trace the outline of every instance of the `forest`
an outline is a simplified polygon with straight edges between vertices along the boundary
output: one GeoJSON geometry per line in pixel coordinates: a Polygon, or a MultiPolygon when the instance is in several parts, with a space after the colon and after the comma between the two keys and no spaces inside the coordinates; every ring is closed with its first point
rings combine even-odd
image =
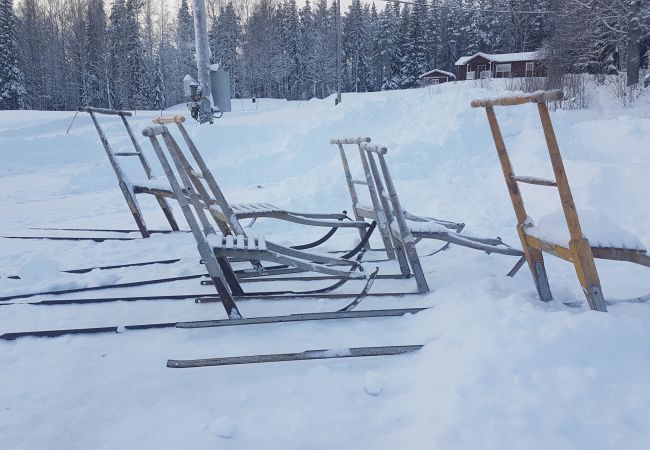
{"type": "MultiPolygon", "coordinates": [[[[434,68],[453,71],[457,58],[478,52],[503,53],[540,50],[545,53],[551,83],[570,73],[614,74],[627,73],[627,85],[635,85],[647,61],[649,15],[645,3],[638,0],[422,0],[367,3],[355,0],[341,13],[342,47],[342,92],[362,92],[415,87],[419,75],[434,68]]],[[[185,74],[195,75],[193,18],[191,0],[0,0],[0,109],[72,110],[84,105],[125,109],[161,109],[183,101],[182,80],[185,74]]],[[[207,0],[212,61],[230,72],[234,98],[269,97],[302,100],[325,97],[336,91],[337,25],[338,11],[336,1],[256,0],[231,1],[207,0]]]]}

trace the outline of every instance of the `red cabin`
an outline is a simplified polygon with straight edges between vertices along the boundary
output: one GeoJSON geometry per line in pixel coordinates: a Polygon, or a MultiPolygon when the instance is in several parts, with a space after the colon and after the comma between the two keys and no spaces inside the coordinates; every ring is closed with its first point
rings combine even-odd
{"type": "Polygon", "coordinates": [[[539,76],[545,76],[544,57],[540,51],[534,52],[527,52],[503,54],[488,54],[479,52],[474,55],[461,57],[455,64],[458,74],[458,80],[470,80],[484,78],[536,77],[539,76]]]}

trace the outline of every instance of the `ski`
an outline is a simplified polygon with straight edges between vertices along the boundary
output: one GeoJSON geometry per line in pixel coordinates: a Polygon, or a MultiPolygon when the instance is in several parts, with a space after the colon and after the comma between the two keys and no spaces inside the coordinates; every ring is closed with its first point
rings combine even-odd
{"type": "MultiPolygon", "coordinates": [[[[131,233],[140,233],[140,230],[134,229],[113,229],[91,228],[60,228],[38,227],[29,227],[28,229],[32,230],[51,231],[69,231],[92,232],[105,232],[122,233],[126,234],[131,233]]],[[[147,230],[151,234],[168,234],[174,232],[173,230],[147,230]]],[[[188,233],[192,231],[186,230],[179,230],[175,232],[188,233]]]]}
{"type": "Polygon", "coordinates": [[[314,350],[309,350],[298,353],[270,354],[243,356],[188,360],[175,360],[171,359],[167,361],[167,368],[191,368],[215,366],[221,366],[278,362],[293,361],[315,360],[320,359],[335,359],[360,357],[383,356],[399,355],[414,352],[421,349],[424,345],[405,345],[400,346],[362,347],[357,348],[314,350]]]}
{"type": "Polygon", "coordinates": [[[175,277],[157,279],[120,283],[115,284],[82,288],[76,288],[63,290],[33,293],[19,294],[8,296],[0,297],[0,302],[42,295],[58,295],[82,292],[102,290],[108,289],[133,287],[171,282],[194,279],[200,278],[204,276],[202,273],[197,275],[191,275],[175,277]]]}
{"type": "Polygon", "coordinates": [[[69,236],[65,237],[49,236],[0,236],[0,238],[9,239],[32,240],[48,240],[71,241],[92,241],[96,242],[111,241],[129,241],[134,240],[140,238],[114,237],[83,237],[69,236]]]}
{"type": "Polygon", "coordinates": [[[372,310],[356,311],[347,310],[345,311],[341,310],[333,312],[303,313],[281,316],[259,317],[236,319],[208,320],[204,321],[178,322],[176,328],[199,328],[222,327],[245,325],[296,322],[322,320],[332,320],[362,318],[393,317],[409,314],[414,314],[429,308],[402,308],[400,309],[372,310]]]}
{"type": "Polygon", "coordinates": [[[83,335],[103,333],[118,333],[129,330],[143,330],[173,328],[201,328],[268,324],[294,322],[324,320],[333,320],[388,317],[397,317],[409,314],[415,314],[428,308],[403,308],[401,309],[355,311],[344,311],[296,314],[281,316],[258,317],[237,319],[230,319],[187,322],[169,322],[118,326],[45,330],[3,333],[0,337],[3,340],[13,340],[24,337],[57,337],[67,335],[83,335]]]}
{"type": "Polygon", "coordinates": [[[160,264],[174,264],[182,260],[179,258],[175,259],[171,259],[134,263],[119,264],[115,265],[99,266],[77,269],[71,269],[65,270],[62,272],[69,273],[80,274],[89,272],[96,269],[103,270],[131,267],[137,267],[160,264]]]}

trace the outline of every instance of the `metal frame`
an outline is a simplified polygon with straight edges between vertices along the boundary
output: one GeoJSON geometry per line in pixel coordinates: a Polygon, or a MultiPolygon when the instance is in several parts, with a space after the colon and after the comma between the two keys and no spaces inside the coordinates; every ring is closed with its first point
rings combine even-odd
{"type": "MultiPolygon", "coordinates": [[[[386,147],[369,143],[371,138],[344,138],[342,139],[331,139],[329,143],[338,145],[348,186],[352,200],[355,215],[376,220],[380,228],[386,230],[386,236],[382,233],[386,247],[391,249],[400,266],[402,273],[406,276],[414,275],[420,292],[428,292],[429,288],[421,266],[415,245],[422,239],[434,239],[443,241],[491,253],[497,253],[515,256],[523,256],[522,252],[503,243],[500,238],[485,238],[460,234],[465,224],[414,215],[404,210],[399,199],[385,156],[388,151],[386,147]],[[357,144],[366,182],[361,182],[353,178],[345,152],[344,144],[357,144]],[[372,210],[359,205],[358,194],[355,185],[367,185],[372,204],[372,210]],[[412,231],[407,221],[436,224],[450,231],[412,231]]],[[[517,272],[513,270],[511,275],[517,272]]]]}
{"type": "MultiPolygon", "coordinates": [[[[140,193],[134,185],[129,181],[119,163],[117,157],[137,156],[141,164],[148,179],[152,179],[151,167],[146,158],[128,122],[127,118],[132,116],[131,112],[100,108],[88,107],[81,107],[78,111],[89,113],[99,136],[107,156],[117,178],[120,189],[131,212],[137,227],[143,238],[148,238],[151,234],[147,227],[139,205],[136,198],[136,194],[140,193]],[[134,152],[113,152],[111,148],[110,144],[103,131],[96,116],[98,114],[120,116],[134,149],[134,152]]],[[[179,227],[173,215],[172,210],[163,195],[159,193],[153,193],[173,231],[178,231],[179,227]]]]}
{"type": "MultiPolygon", "coordinates": [[[[230,204],[226,199],[219,185],[195,144],[184,126],[185,117],[181,115],[174,116],[162,116],[154,119],[154,123],[160,125],[176,124],[186,146],[197,165],[198,171],[193,166],[176,143],[177,153],[183,164],[183,168],[190,178],[194,186],[209,206],[210,212],[217,221],[226,224],[230,230],[220,227],[224,233],[245,234],[244,228],[237,220],[249,218],[255,219],[262,218],[272,218],[310,226],[320,226],[336,228],[357,228],[363,238],[364,230],[370,225],[362,221],[347,220],[346,213],[307,213],[288,211],[267,203],[230,204]],[[208,195],[208,190],[212,196],[208,195]]],[[[163,192],[162,195],[171,196],[172,192],[163,192]]]]}
{"type": "MultiPolygon", "coordinates": [[[[205,212],[205,205],[210,202],[205,191],[197,190],[192,178],[188,176],[186,162],[175,140],[165,125],[154,125],[143,129],[143,135],[149,138],[151,143],[183,212],[197,243],[197,249],[219,294],[219,297],[230,319],[241,317],[234,300],[234,296],[245,295],[227,258],[242,258],[257,262],[261,260],[273,261],[302,270],[323,273],[340,277],[340,281],[333,286],[338,287],[345,281],[352,279],[367,280],[361,295],[365,296],[378,270],[367,276],[360,263],[302,251],[267,242],[260,236],[253,238],[242,234],[228,235],[217,233],[209,221],[205,212]],[[157,137],[162,137],[168,153],[178,171],[179,182],[157,137]],[[348,271],[336,269],[332,265],[343,265],[351,267],[348,271]]],[[[235,216],[232,221],[238,222],[235,216]]]]}
{"type": "Polygon", "coordinates": [[[531,273],[539,296],[542,301],[552,301],[552,296],[544,263],[543,253],[548,253],[573,263],[578,278],[591,309],[604,312],[607,310],[594,258],[626,261],[650,267],[650,258],[645,251],[617,248],[592,247],[583,233],[548,109],[547,102],[563,100],[563,91],[555,90],[525,95],[471,101],[471,107],[485,109],[506,184],[517,220],[517,229],[531,273]],[[512,106],[536,102],[554,174],[556,180],[545,180],[541,178],[515,175],[493,106],[512,106]],[[568,248],[561,245],[531,236],[526,231],[532,226],[528,217],[518,183],[523,183],[557,188],[570,236],[568,248]]]}

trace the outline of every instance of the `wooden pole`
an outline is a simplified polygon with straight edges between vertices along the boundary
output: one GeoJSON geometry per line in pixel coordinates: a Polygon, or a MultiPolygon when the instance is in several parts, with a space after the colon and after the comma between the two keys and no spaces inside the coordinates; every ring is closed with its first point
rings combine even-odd
{"type": "Polygon", "coordinates": [[[538,295],[542,301],[552,301],[552,296],[544,264],[543,253],[539,250],[528,245],[524,228],[528,225],[528,218],[521,193],[516,182],[513,178],[514,174],[513,169],[498,122],[493,106],[487,106],[485,109],[506,184],[518,223],[517,224],[517,230],[525,256],[532,274],[538,295]]]}
{"type": "Polygon", "coordinates": [[[583,234],[563,163],[555,134],[546,103],[538,103],[538,108],[551,161],[565,217],[570,235],[569,247],[575,269],[591,309],[598,311],[606,312],[607,310],[601,287],[590,244],[583,234]]]}

